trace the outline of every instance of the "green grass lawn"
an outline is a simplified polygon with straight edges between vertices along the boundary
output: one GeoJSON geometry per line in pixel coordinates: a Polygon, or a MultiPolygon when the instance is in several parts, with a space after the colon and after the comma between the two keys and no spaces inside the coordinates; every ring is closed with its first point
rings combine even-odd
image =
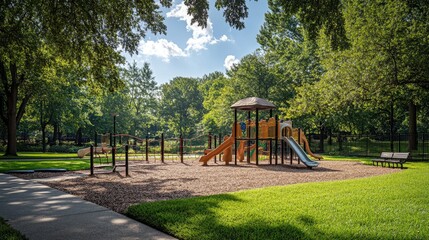
{"type": "Polygon", "coordinates": [[[77,153],[56,153],[48,152],[44,153],[40,152],[18,152],[18,156],[4,156],[3,157],[4,153],[1,154],[0,159],[48,159],[53,159],[72,158],[76,158],[77,160],[77,153]]]}
{"type": "Polygon", "coordinates": [[[10,170],[30,170],[48,168],[61,168],[66,169],[70,171],[79,170],[89,169],[89,160],[40,160],[34,161],[36,160],[29,161],[21,160],[11,161],[13,160],[4,161],[0,160],[0,172],[6,172],[10,170]]]}
{"type": "Polygon", "coordinates": [[[182,239],[429,239],[429,163],[406,163],[407,169],[398,173],[374,177],[339,181],[300,184],[251,190],[233,193],[194,198],[146,203],[130,207],[127,213],[130,217],[153,226],[182,239]]]}
{"type": "Polygon", "coordinates": [[[23,240],[28,239],[18,231],[14,229],[3,220],[5,219],[0,218],[0,240],[23,240]]]}
{"type": "Polygon", "coordinates": [[[332,155],[321,155],[323,156],[323,160],[332,161],[356,161],[364,163],[372,163],[371,160],[373,158],[369,157],[364,157],[350,156],[332,155]]]}
{"type": "MultiPolygon", "coordinates": [[[[31,153],[24,152],[26,153],[19,153],[19,157],[11,158],[6,157],[0,158],[0,172],[6,172],[10,170],[30,170],[46,168],[63,168],[69,170],[69,171],[90,169],[89,158],[88,156],[82,159],[76,157],[77,154],[51,153],[45,153],[35,152],[31,153]],[[77,158],[70,158],[71,157],[75,157],[77,158]]],[[[109,159],[107,159],[102,155],[103,157],[101,159],[97,157],[94,160],[94,164],[102,164],[111,163],[111,155],[109,155],[109,159]]],[[[145,158],[140,154],[130,154],[130,161],[141,161],[145,158]]],[[[171,157],[175,157],[177,161],[179,156],[172,154],[165,154],[165,161],[170,161],[171,157]]],[[[117,154],[117,160],[122,161],[126,158],[124,154],[117,154]]],[[[157,161],[160,161],[160,155],[157,156],[157,161]]],[[[153,153],[150,157],[154,157],[153,153]]]]}

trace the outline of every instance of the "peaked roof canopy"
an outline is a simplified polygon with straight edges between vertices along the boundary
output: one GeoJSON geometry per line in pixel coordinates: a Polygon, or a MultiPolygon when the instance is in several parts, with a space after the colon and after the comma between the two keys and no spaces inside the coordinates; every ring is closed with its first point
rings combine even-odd
{"type": "Polygon", "coordinates": [[[254,97],[250,97],[248,98],[242,99],[231,105],[231,108],[239,110],[247,110],[247,111],[259,109],[257,110],[264,110],[275,109],[276,107],[275,105],[267,100],[260,98],[254,97]]]}

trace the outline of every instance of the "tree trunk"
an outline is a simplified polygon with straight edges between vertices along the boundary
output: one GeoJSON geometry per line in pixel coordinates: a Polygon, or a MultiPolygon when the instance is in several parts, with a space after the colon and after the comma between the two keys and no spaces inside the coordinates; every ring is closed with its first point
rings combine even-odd
{"type": "Polygon", "coordinates": [[[45,127],[42,123],[42,130],[41,128],[42,132],[42,152],[44,152],[45,154],[46,150],[46,139],[45,141],[46,135],[46,125],[45,127]]]}
{"type": "Polygon", "coordinates": [[[417,150],[418,143],[417,134],[417,110],[416,105],[412,102],[410,102],[409,105],[409,132],[408,147],[408,151],[417,150]]]}
{"type": "Polygon", "coordinates": [[[77,129],[76,138],[77,144],[78,146],[82,146],[82,128],[79,127],[78,131],[77,129]]]}
{"type": "Polygon", "coordinates": [[[52,140],[50,144],[53,145],[57,145],[57,141],[59,138],[59,126],[58,122],[54,122],[53,124],[53,128],[54,128],[52,140]]]}
{"type": "Polygon", "coordinates": [[[17,133],[16,124],[16,120],[15,115],[9,116],[12,114],[8,111],[7,138],[7,146],[5,154],[5,156],[17,156],[17,146],[16,131],[17,133]]]}
{"type": "Polygon", "coordinates": [[[0,125],[2,126],[1,134],[2,136],[1,135],[2,139],[2,146],[5,146],[6,144],[6,126],[5,128],[4,124],[0,125]]]}
{"type": "Polygon", "coordinates": [[[10,87],[10,91],[7,96],[7,127],[8,131],[7,142],[7,148],[5,154],[5,155],[10,156],[17,156],[17,141],[16,137],[17,131],[17,118],[16,120],[17,112],[17,107],[16,109],[17,102],[18,90],[17,85],[12,84],[10,87]]]}
{"type": "MultiPolygon", "coordinates": [[[[25,78],[23,74],[18,75],[17,67],[15,63],[10,63],[9,66],[11,81],[9,82],[4,63],[0,60],[0,79],[2,83],[4,91],[1,99],[2,101],[6,100],[6,104],[7,110],[5,110],[1,106],[1,117],[7,129],[7,146],[5,154],[7,156],[17,156],[17,141],[16,137],[18,125],[24,113],[26,105],[31,97],[31,93],[25,94],[18,108],[18,101],[18,90],[20,85],[24,82],[25,78]]],[[[2,103],[0,105],[3,106],[2,103]]]]}
{"type": "Polygon", "coordinates": [[[58,128],[58,137],[59,145],[62,145],[62,133],[59,129],[59,125],[58,128]]]}

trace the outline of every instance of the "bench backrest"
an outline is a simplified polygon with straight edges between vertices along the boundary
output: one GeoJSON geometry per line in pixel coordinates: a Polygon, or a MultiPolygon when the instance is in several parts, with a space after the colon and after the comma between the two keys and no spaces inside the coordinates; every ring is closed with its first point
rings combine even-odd
{"type": "Polygon", "coordinates": [[[394,154],[393,152],[382,152],[380,157],[383,158],[392,158],[394,154]]]}
{"type": "Polygon", "coordinates": [[[411,153],[408,152],[397,152],[399,153],[394,153],[392,158],[397,159],[404,159],[404,160],[409,158],[409,154],[411,153]]]}

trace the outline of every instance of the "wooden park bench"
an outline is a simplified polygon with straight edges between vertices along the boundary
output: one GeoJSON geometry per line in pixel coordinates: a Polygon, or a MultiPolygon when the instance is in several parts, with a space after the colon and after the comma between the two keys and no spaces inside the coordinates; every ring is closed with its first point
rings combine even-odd
{"type": "Polygon", "coordinates": [[[386,161],[392,158],[393,154],[393,152],[382,152],[380,158],[374,159],[372,159],[373,166],[374,165],[376,164],[378,166],[379,162],[384,168],[384,163],[386,163],[386,161]]]}
{"type": "Polygon", "coordinates": [[[393,155],[391,159],[386,160],[387,164],[388,162],[388,167],[390,167],[391,162],[392,164],[392,166],[395,167],[395,163],[398,168],[400,164],[402,170],[403,166],[403,164],[409,159],[410,153],[408,152],[396,152],[398,153],[393,153],[393,155]]]}
{"type": "Polygon", "coordinates": [[[396,163],[396,168],[397,166],[398,168],[400,164],[401,168],[403,168],[403,164],[409,159],[410,153],[408,152],[382,152],[380,158],[374,159],[372,159],[373,165],[375,165],[376,163],[377,167],[379,162],[383,168],[387,162],[387,164],[389,168],[391,163],[394,168],[396,163]]]}

